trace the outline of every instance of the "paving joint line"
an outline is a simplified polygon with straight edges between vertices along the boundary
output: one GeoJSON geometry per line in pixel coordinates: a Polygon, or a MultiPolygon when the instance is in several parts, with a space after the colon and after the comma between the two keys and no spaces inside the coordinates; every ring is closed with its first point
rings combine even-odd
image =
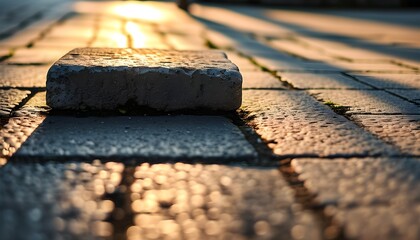
{"type": "Polygon", "coordinates": [[[243,111],[239,111],[238,114],[230,116],[233,122],[236,126],[238,126],[248,141],[256,150],[258,154],[258,161],[262,164],[271,163],[267,166],[276,166],[279,171],[289,186],[294,192],[295,201],[301,205],[305,209],[311,212],[320,223],[321,231],[325,231],[328,229],[338,232],[337,236],[330,238],[331,240],[340,239],[345,239],[344,234],[344,229],[333,222],[332,217],[327,216],[324,212],[325,206],[316,205],[315,200],[316,195],[312,193],[304,186],[304,182],[298,179],[299,174],[292,169],[290,158],[280,160],[278,156],[276,156],[263,140],[248,123],[246,120],[247,113],[243,111]]]}

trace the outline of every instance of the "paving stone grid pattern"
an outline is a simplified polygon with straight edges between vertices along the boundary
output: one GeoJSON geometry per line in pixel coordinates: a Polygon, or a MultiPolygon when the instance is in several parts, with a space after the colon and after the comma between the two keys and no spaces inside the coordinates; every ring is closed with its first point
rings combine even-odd
{"type": "Polygon", "coordinates": [[[190,16],[178,10],[173,3],[143,2],[96,2],[44,0],[40,1],[17,0],[0,2],[0,195],[0,235],[2,239],[298,239],[419,239],[420,194],[420,118],[419,104],[420,74],[418,12],[387,11],[317,10],[284,10],[261,7],[193,4],[190,16]],[[237,65],[243,77],[243,104],[237,115],[257,134],[251,133],[225,116],[54,116],[46,104],[45,76],[51,65],[70,50],[85,47],[153,48],[171,50],[207,50],[212,47],[226,52],[229,59],[237,65]],[[263,158],[273,162],[267,166],[261,166],[263,158]]]}

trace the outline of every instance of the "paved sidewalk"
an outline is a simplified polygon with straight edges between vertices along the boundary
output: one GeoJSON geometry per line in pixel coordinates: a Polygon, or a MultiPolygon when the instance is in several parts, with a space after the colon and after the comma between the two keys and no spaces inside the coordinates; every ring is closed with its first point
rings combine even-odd
{"type": "Polygon", "coordinates": [[[0,3],[0,89],[0,239],[314,239],[420,239],[420,82],[420,50],[419,11],[329,10],[280,9],[240,5],[217,5],[193,4],[190,15],[178,10],[173,2],[132,2],[52,0],[33,1],[19,0],[0,3]],[[239,68],[243,78],[243,102],[239,111],[218,116],[198,114],[171,114],[167,115],[131,114],[122,108],[118,114],[90,116],[86,113],[55,113],[46,104],[46,73],[51,65],[69,51],[77,47],[151,48],[179,50],[222,49],[239,68]]]}

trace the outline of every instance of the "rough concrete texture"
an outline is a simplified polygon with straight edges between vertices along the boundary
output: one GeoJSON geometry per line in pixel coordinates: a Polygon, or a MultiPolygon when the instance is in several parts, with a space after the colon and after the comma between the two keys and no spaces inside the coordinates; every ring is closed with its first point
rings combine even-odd
{"type": "Polygon", "coordinates": [[[7,124],[0,129],[0,148],[1,146],[0,158],[11,157],[21,145],[43,121],[45,117],[37,117],[29,118],[23,117],[21,118],[10,118],[7,124]]]}
{"type": "Polygon", "coordinates": [[[358,82],[351,78],[343,75],[339,73],[324,74],[320,73],[300,73],[282,72],[280,73],[276,73],[280,76],[282,81],[286,81],[296,88],[301,89],[371,89],[371,87],[362,83],[358,82]]]}
{"type": "Polygon", "coordinates": [[[420,89],[420,74],[393,74],[367,73],[359,74],[349,73],[360,81],[371,85],[381,89],[394,89],[392,88],[401,89],[420,89]]]}
{"type": "Polygon", "coordinates": [[[299,174],[299,179],[304,181],[306,187],[316,195],[316,199],[319,204],[330,206],[325,209],[325,214],[333,216],[333,219],[344,226],[345,235],[352,239],[418,239],[420,235],[419,227],[420,221],[420,187],[419,183],[420,169],[420,158],[380,158],[354,159],[294,159],[291,164],[299,174]]]}
{"type": "Polygon", "coordinates": [[[44,90],[43,92],[39,92],[37,93],[32,97],[20,108],[14,112],[14,116],[21,117],[27,117],[31,116],[32,117],[36,117],[42,115],[46,115],[50,109],[50,108],[46,103],[46,93],[44,90]]]}
{"type": "Polygon", "coordinates": [[[349,111],[346,113],[353,114],[385,114],[420,114],[420,108],[414,104],[381,90],[310,90],[309,92],[318,99],[325,102],[329,101],[339,105],[349,107],[349,111]]]}
{"type": "Polygon", "coordinates": [[[63,57],[52,66],[47,77],[47,104],[55,109],[98,109],[115,110],[128,103],[164,111],[169,111],[191,109],[204,109],[230,111],[237,109],[241,104],[241,94],[242,78],[236,66],[227,59],[224,53],[217,51],[185,51],[142,49],[118,49],[85,48],[73,50],[63,57]]]}
{"type": "Polygon", "coordinates": [[[393,89],[389,89],[388,91],[393,93],[416,104],[419,105],[420,105],[420,89],[405,90],[393,89]]]}
{"type": "Polygon", "coordinates": [[[214,116],[162,116],[140,117],[90,117],[82,118],[58,116],[49,116],[37,129],[18,151],[14,157],[27,159],[31,158],[56,159],[65,157],[90,158],[110,158],[154,160],[159,161],[166,159],[189,160],[200,159],[204,161],[249,160],[256,157],[256,153],[252,146],[247,142],[239,129],[226,118],[214,116]]]}
{"type": "Polygon", "coordinates": [[[9,90],[4,90],[0,89],[0,117],[7,117],[11,114],[12,110],[20,104],[30,93],[30,91],[22,90],[11,89],[9,90]]]}
{"type": "Polygon", "coordinates": [[[246,167],[233,167],[218,165],[193,165],[179,163],[175,164],[158,164],[154,165],[144,164],[136,167],[131,185],[131,207],[135,214],[134,219],[134,225],[128,229],[128,239],[263,239],[320,239],[320,232],[316,222],[314,216],[303,210],[300,205],[295,203],[292,190],[288,186],[277,169],[270,169],[246,167]]]}
{"type": "Polygon", "coordinates": [[[360,123],[363,127],[372,133],[376,135],[385,141],[393,144],[399,147],[406,154],[415,155],[420,156],[420,115],[405,115],[407,116],[399,115],[353,115],[352,117],[355,121],[360,123]]]}
{"type": "Polygon", "coordinates": [[[264,139],[277,155],[286,157],[291,156],[350,156],[355,155],[359,156],[396,154],[395,148],[388,145],[361,129],[350,121],[343,117],[336,114],[327,107],[318,102],[304,92],[298,91],[249,90],[244,91],[244,102],[242,108],[247,114],[251,125],[255,127],[258,134],[264,139]]]}
{"type": "Polygon", "coordinates": [[[121,179],[124,168],[123,164],[110,162],[102,164],[97,161],[91,163],[47,163],[21,164],[9,163],[0,169],[0,192],[2,196],[0,200],[0,235],[3,240],[30,239],[108,239],[113,233],[113,226],[107,221],[116,207],[114,202],[105,198],[116,191],[121,179]]]}
{"type": "Polygon", "coordinates": [[[248,71],[244,71],[243,73],[242,71],[243,82],[243,86],[241,86],[245,89],[250,89],[248,88],[255,89],[286,89],[286,85],[279,80],[279,79],[275,77],[271,74],[267,72],[259,71],[254,71],[250,72],[248,71]]]}
{"type": "Polygon", "coordinates": [[[4,65],[0,65],[0,87],[45,87],[46,77],[49,66],[24,66],[4,65]]]}

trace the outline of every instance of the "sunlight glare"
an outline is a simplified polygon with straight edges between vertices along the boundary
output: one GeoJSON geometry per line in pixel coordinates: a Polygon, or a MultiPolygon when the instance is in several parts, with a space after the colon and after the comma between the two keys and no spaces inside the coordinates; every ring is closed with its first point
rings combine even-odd
{"type": "Polygon", "coordinates": [[[130,19],[135,19],[149,21],[160,21],[166,18],[163,12],[156,7],[148,5],[138,5],[140,4],[128,3],[130,4],[125,4],[117,5],[113,7],[113,13],[121,17],[122,17],[130,19]]]}

